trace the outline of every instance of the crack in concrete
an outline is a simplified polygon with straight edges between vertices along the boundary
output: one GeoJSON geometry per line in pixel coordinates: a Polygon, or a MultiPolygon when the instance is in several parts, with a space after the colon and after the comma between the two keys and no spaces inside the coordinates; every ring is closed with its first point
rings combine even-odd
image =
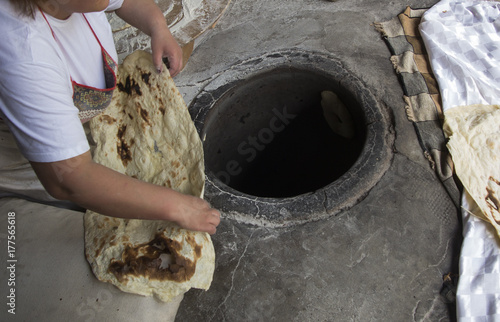
{"type": "Polygon", "coordinates": [[[234,280],[235,274],[238,269],[241,262],[247,251],[248,247],[255,232],[255,230],[254,229],[249,237],[246,244],[242,254],[241,255],[238,259],[237,263],[234,269],[231,274],[231,284],[228,292],[224,298],[224,299],[219,305],[210,319],[211,322],[214,319],[216,314],[220,309],[226,302],[231,295],[234,285],[234,280]]]}
{"type": "Polygon", "coordinates": [[[417,321],[416,320],[417,311],[421,301],[419,300],[418,300],[414,308],[413,309],[412,313],[413,315],[413,321],[417,321]]]}
{"type": "Polygon", "coordinates": [[[422,317],[423,318],[417,319],[418,310],[421,305],[422,301],[418,300],[416,304],[412,312],[413,312],[413,321],[420,321],[418,322],[425,321],[432,321],[437,319],[431,315],[435,312],[437,306],[439,306],[439,301],[440,301],[438,297],[435,297],[432,301],[431,305],[422,317]]]}
{"type": "MultiPolygon", "coordinates": [[[[411,280],[410,285],[412,285],[422,274],[430,269],[437,268],[445,261],[449,253],[450,244],[453,242],[453,238],[449,238],[446,243],[446,247],[442,253],[442,255],[441,257],[436,264],[432,264],[427,266],[424,270],[415,275],[415,277],[411,280]]],[[[440,272],[441,274],[443,273],[441,272],[440,272]]]]}
{"type": "Polygon", "coordinates": [[[372,233],[371,233],[365,238],[361,241],[361,244],[353,254],[351,251],[351,262],[352,263],[345,265],[351,269],[353,268],[362,262],[369,254],[365,251],[367,247],[370,243],[370,240],[375,237],[378,237],[381,232],[384,229],[381,228],[377,229],[372,233]],[[357,259],[352,258],[357,255],[357,259]]]}

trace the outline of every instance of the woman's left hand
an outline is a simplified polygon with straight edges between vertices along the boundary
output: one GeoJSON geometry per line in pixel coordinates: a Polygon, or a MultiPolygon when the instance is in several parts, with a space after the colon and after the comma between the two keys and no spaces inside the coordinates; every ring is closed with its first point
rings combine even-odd
{"type": "Polygon", "coordinates": [[[175,39],[167,28],[157,28],[160,30],[153,30],[151,36],[151,45],[153,60],[155,66],[160,74],[163,70],[163,60],[164,58],[168,59],[167,67],[172,77],[176,76],[181,70],[183,65],[183,53],[181,48],[175,39]]]}
{"type": "Polygon", "coordinates": [[[179,73],[183,66],[183,57],[182,50],[169,30],[162,12],[153,0],[124,0],[122,7],[115,11],[117,15],[131,25],[136,27],[151,37],[151,47],[153,58],[153,63],[160,73],[163,68],[163,58],[167,58],[169,63],[169,71],[172,78],[179,73]]]}

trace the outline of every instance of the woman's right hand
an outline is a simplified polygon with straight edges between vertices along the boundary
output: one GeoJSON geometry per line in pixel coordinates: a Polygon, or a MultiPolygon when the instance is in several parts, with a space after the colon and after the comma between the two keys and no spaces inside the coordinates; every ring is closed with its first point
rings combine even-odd
{"type": "Polygon", "coordinates": [[[208,202],[200,198],[172,191],[172,193],[176,195],[173,200],[169,200],[168,207],[169,209],[168,220],[173,221],[183,228],[196,231],[208,232],[210,234],[215,234],[216,228],[220,222],[220,212],[217,210],[212,208],[208,202]]]}

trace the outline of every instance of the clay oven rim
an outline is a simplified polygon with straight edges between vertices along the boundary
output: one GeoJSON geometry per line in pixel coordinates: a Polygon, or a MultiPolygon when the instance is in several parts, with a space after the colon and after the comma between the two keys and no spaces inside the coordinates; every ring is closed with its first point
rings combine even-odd
{"type": "Polygon", "coordinates": [[[210,203],[228,216],[240,221],[268,226],[283,226],[315,220],[327,217],[354,206],[358,201],[364,198],[387,170],[392,159],[392,147],[394,136],[392,129],[392,117],[386,108],[382,108],[375,97],[358,78],[344,68],[342,64],[329,54],[310,52],[292,49],[263,55],[234,65],[211,80],[193,101],[189,108],[196,127],[203,141],[205,120],[220,99],[231,89],[242,84],[248,79],[273,70],[287,68],[300,70],[326,76],[338,82],[342,88],[354,96],[363,109],[363,123],[365,134],[365,141],[359,156],[349,170],[334,181],[319,189],[290,197],[276,198],[254,196],[236,190],[220,181],[210,169],[206,169],[206,186],[205,197],[210,203]]]}

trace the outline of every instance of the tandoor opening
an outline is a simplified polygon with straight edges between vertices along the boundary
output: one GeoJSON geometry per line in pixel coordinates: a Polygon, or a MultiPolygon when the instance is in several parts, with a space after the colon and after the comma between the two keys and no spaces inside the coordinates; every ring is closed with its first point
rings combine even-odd
{"type": "Polygon", "coordinates": [[[205,120],[202,136],[204,140],[205,157],[207,170],[223,183],[236,190],[246,194],[259,197],[280,198],[292,197],[318,190],[338,179],[348,171],[360,156],[366,137],[365,121],[361,104],[354,94],[342,87],[341,82],[336,81],[324,73],[289,67],[282,67],[252,76],[230,89],[216,102],[205,120]]]}

